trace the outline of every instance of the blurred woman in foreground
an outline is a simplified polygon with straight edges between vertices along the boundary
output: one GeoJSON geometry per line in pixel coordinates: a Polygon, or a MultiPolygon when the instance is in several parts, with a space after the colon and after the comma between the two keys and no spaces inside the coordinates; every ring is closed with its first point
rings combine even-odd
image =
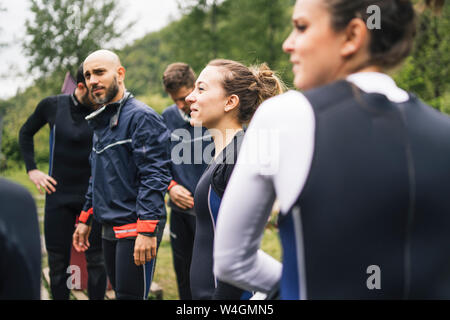
{"type": "Polygon", "coordinates": [[[215,272],[219,279],[245,289],[269,292],[279,284],[282,299],[428,299],[449,299],[450,295],[450,199],[450,119],[398,87],[385,72],[403,61],[411,49],[415,33],[415,14],[412,3],[406,0],[297,0],[293,15],[293,30],[283,45],[284,51],[290,55],[295,77],[293,84],[304,93],[292,91],[265,102],[255,114],[242,145],[241,153],[223,199],[217,223],[214,256],[215,272]],[[281,208],[279,227],[283,251],[282,272],[276,266],[274,259],[258,254],[261,237],[275,196],[279,200],[281,208]],[[277,140],[273,143],[261,143],[257,136],[268,128],[276,132],[277,140]],[[251,161],[250,157],[253,153],[270,155],[262,161],[251,161]],[[374,18],[379,20],[380,29],[370,27],[374,18]],[[378,10],[379,16],[367,14],[378,10]]]}

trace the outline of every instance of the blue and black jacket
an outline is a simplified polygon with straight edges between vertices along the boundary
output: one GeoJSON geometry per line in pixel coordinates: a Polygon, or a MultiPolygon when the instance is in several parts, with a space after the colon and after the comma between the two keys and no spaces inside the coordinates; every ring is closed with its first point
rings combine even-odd
{"type": "Polygon", "coordinates": [[[108,105],[91,114],[86,118],[94,131],[93,148],[90,158],[92,168],[92,172],[83,212],[79,220],[84,223],[91,214],[102,224],[114,227],[116,238],[135,237],[139,232],[151,236],[156,235],[157,229],[160,219],[165,217],[166,213],[165,208],[164,195],[171,180],[170,169],[169,141],[170,135],[160,115],[143,103],[135,99],[128,91],[122,100],[108,105]]]}

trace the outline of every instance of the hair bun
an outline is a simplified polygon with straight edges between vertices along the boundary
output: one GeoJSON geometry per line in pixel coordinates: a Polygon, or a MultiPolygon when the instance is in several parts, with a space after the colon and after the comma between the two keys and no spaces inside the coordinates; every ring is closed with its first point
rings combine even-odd
{"type": "Polygon", "coordinates": [[[256,79],[258,86],[259,94],[259,103],[271,97],[286,91],[286,87],[282,80],[278,77],[274,71],[272,71],[266,63],[261,63],[263,64],[251,66],[249,69],[254,75],[256,79]]]}
{"type": "Polygon", "coordinates": [[[258,107],[264,100],[284,92],[286,87],[279,77],[269,67],[266,63],[259,65],[248,67],[239,62],[225,59],[216,59],[209,62],[207,66],[219,67],[224,69],[221,73],[223,76],[222,84],[225,91],[226,95],[237,95],[239,99],[238,118],[240,123],[247,123],[251,118],[258,107]]]}
{"type": "Polygon", "coordinates": [[[253,66],[250,68],[252,72],[258,80],[262,80],[264,78],[272,78],[275,76],[274,73],[269,67],[266,63],[263,63],[257,66],[253,66]]]}

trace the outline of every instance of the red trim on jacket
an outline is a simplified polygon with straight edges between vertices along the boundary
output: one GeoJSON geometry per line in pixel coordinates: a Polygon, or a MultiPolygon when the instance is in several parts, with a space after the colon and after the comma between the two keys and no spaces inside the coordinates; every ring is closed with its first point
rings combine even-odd
{"type": "Polygon", "coordinates": [[[130,237],[136,237],[140,233],[152,233],[156,231],[156,227],[159,221],[160,220],[138,220],[138,222],[125,225],[121,226],[113,227],[115,234],[115,238],[120,239],[130,237]]]}
{"type": "Polygon", "coordinates": [[[91,215],[93,215],[93,208],[91,208],[87,211],[82,211],[79,217],[78,221],[81,222],[85,224],[87,223],[91,215]]]}
{"type": "Polygon", "coordinates": [[[140,233],[152,233],[156,231],[156,227],[158,224],[159,220],[138,220],[137,225],[137,232],[140,233]]]}
{"type": "Polygon", "coordinates": [[[113,227],[113,229],[115,233],[115,237],[118,239],[120,239],[130,237],[135,237],[138,235],[137,228],[137,223],[131,223],[133,224],[122,225],[124,226],[113,227]]]}
{"type": "Polygon", "coordinates": [[[169,190],[175,186],[175,185],[179,185],[178,184],[176,181],[172,180],[171,181],[167,189],[167,191],[171,191],[169,190]]]}

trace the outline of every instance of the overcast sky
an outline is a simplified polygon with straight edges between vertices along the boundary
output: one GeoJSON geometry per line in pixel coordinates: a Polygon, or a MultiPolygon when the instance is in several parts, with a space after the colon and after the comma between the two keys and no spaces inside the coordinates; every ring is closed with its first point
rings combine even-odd
{"type": "MultiPolygon", "coordinates": [[[[0,43],[6,42],[10,45],[6,48],[0,48],[0,99],[11,97],[16,93],[18,88],[25,88],[30,85],[31,79],[20,77],[17,75],[25,72],[27,65],[27,60],[22,51],[21,45],[25,35],[25,23],[26,19],[31,19],[32,15],[29,9],[30,0],[7,0],[1,2],[6,11],[0,13],[0,43]]],[[[126,43],[141,37],[149,32],[156,31],[160,29],[179,17],[179,11],[177,5],[177,0],[119,0],[121,7],[125,9],[123,23],[125,24],[131,21],[137,21],[132,30],[128,34],[126,43]]]]}

